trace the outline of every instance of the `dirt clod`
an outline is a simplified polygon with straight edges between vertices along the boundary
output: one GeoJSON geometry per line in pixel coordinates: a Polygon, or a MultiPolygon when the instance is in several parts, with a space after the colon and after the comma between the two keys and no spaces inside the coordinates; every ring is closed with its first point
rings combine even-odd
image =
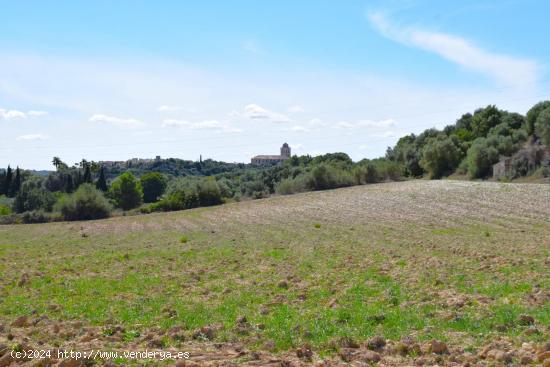
{"type": "Polygon", "coordinates": [[[442,354],[448,352],[448,350],[447,345],[443,342],[436,340],[432,340],[429,345],[429,350],[431,353],[442,354]]]}
{"type": "Polygon", "coordinates": [[[367,345],[368,349],[372,350],[376,350],[381,349],[386,345],[386,341],[383,337],[379,336],[375,336],[368,340],[367,345]]]}
{"type": "Polygon", "coordinates": [[[520,325],[529,326],[527,325],[532,325],[535,323],[535,319],[532,316],[523,314],[521,315],[520,315],[518,320],[520,325]]]}
{"type": "Polygon", "coordinates": [[[381,358],[380,354],[371,350],[368,350],[363,353],[362,358],[363,361],[369,363],[375,363],[380,361],[382,359],[381,358]]]}
{"type": "Polygon", "coordinates": [[[279,282],[277,286],[280,288],[284,289],[288,289],[289,286],[287,281],[285,280],[283,280],[279,282]]]}
{"type": "Polygon", "coordinates": [[[20,316],[12,322],[11,326],[14,327],[28,327],[30,324],[27,316],[20,316]]]}

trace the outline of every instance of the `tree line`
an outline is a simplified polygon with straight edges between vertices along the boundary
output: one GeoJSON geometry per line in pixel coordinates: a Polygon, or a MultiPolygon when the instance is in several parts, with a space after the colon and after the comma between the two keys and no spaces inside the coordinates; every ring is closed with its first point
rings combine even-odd
{"type": "MultiPolygon", "coordinates": [[[[273,194],[290,194],[303,191],[328,189],[398,179],[403,175],[399,165],[386,159],[366,160],[354,163],[346,153],[334,153],[316,157],[304,156],[293,156],[281,165],[269,165],[261,166],[243,165],[237,169],[232,165],[226,166],[227,170],[214,175],[205,176],[197,175],[175,176],[157,172],[143,172],[139,178],[130,171],[124,172],[112,179],[107,178],[104,167],[97,163],[84,160],[70,167],[58,157],[53,158],[52,163],[57,169],[46,176],[33,175],[28,171],[17,170],[18,184],[10,183],[7,195],[0,196],[0,223],[31,223],[61,220],[85,220],[102,218],[123,213],[134,214],[178,210],[221,204],[225,202],[264,198],[273,194]]],[[[2,182],[16,182],[9,167],[2,182]]]]}
{"type": "MultiPolygon", "coordinates": [[[[264,198],[274,194],[286,195],[301,192],[327,189],[421,177],[436,179],[452,175],[466,175],[471,178],[486,178],[492,174],[492,166],[503,156],[512,156],[525,145],[550,146],[550,100],[534,105],[525,116],[498,109],[491,105],[463,115],[453,124],[446,126],[443,130],[429,129],[418,135],[411,134],[401,138],[394,147],[388,148],[385,157],[355,162],[345,153],[331,153],[318,156],[292,156],[281,164],[258,166],[242,164],[229,164],[210,160],[193,162],[171,159],[146,163],[120,171],[116,176],[100,163],[84,160],[70,167],[57,156],[51,161],[56,170],[43,177],[24,170],[8,168],[0,172],[0,223],[28,223],[58,220],[81,220],[96,219],[121,214],[134,214],[178,210],[221,204],[225,202],[264,198]],[[161,166],[164,172],[154,171],[161,166]]],[[[512,162],[512,178],[531,173],[519,158],[512,162]]],[[[550,176],[549,167],[540,167],[544,175],[550,176]]]]}
{"type": "MultiPolygon", "coordinates": [[[[442,130],[428,129],[418,135],[412,134],[402,137],[395,146],[387,149],[386,158],[403,166],[405,175],[409,177],[420,177],[425,176],[436,179],[452,175],[466,175],[471,179],[483,179],[492,176],[492,167],[503,157],[511,157],[526,145],[550,148],[550,101],[543,101],[532,107],[525,116],[499,109],[493,105],[478,109],[473,114],[469,113],[464,114],[453,124],[447,126],[442,130]]],[[[512,162],[512,169],[508,178],[512,179],[532,173],[526,167],[526,158],[518,155],[512,162]]],[[[541,174],[550,176],[549,168],[540,166],[541,174]]]]}

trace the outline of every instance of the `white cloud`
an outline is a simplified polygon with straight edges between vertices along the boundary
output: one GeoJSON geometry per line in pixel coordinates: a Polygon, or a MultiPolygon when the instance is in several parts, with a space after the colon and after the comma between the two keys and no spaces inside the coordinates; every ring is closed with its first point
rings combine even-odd
{"type": "Polygon", "coordinates": [[[162,126],[165,127],[187,127],[192,125],[190,122],[182,120],[170,119],[165,119],[162,126]]]}
{"type": "Polygon", "coordinates": [[[371,134],[370,136],[372,137],[379,138],[395,138],[399,136],[399,133],[398,133],[394,131],[386,131],[384,132],[371,134]]]}
{"type": "Polygon", "coordinates": [[[318,118],[312,118],[308,123],[308,125],[312,128],[319,128],[326,127],[330,125],[331,124],[318,118]]]}
{"type": "Polygon", "coordinates": [[[390,127],[394,126],[395,124],[394,120],[390,118],[390,119],[381,120],[377,121],[367,120],[362,120],[358,122],[358,126],[371,127],[383,128],[390,127]]]}
{"type": "Polygon", "coordinates": [[[140,127],[145,125],[145,123],[139,120],[131,118],[122,118],[104,115],[102,114],[95,114],[89,118],[89,122],[93,122],[111,124],[123,127],[130,128],[135,128],[140,127]]]}
{"type": "Polygon", "coordinates": [[[0,109],[0,119],[10,120],[19,119],[24,119],[28,117],[36,117],[45,115],[48,113],[45,111],[35,111],[33,110],[26,112],[15,110],[10,110],[0,109]]]}
{"type": "Polygon", "coordinates": [[[169,119],[165,119],[162,125],[164,127],[169,127],[186,129],[193,130],[211,130],[227,132],[240,132],[243,130],[230,126],[229,124],[215,120],[206,120],[198,122],[191,122],[183,120],[169,119]]]}
{"type": "MultiPolygon", "coordinates": [[[[215,73],[179,63],[143,58],[131,63],[112,57],[91,59],[65,58],[44,54],[20,54],[6,50],[0,52],[0,98],[6,109],[37,110],[55,111],[55,123],[25,131],[21,123],[46,118],[36,117],[7,123],[0,118],[0,125],[4,125],[0,150],[16,152],[20,165],[30,168],[45,168],[51,166],[49,156],[60,155],[68,162],[75,162],[82,158],[78,145],[78,136],[84,128],[90,139],[101,140],[105,131],[90,123],[75,124],[75,120],[85,120],[99,112],[112,116],[134,117],[147,123],[145,127],[133,130],[120,128],[111,129],[112,139],[131,143],[107,147],[99,146],[86,150],[86,158],[97,160],[125,159],[138,156],[151,156],[150,147],[141,143],[144,138],[134,133],[160,126],[165,118],[175,118],[192,122],[216,119],[251,132],[222,143],[208,139],[214,130],[196,130],[158,129],[154,131],[155,139],[170,139],[156,148],[162,156],[196,158],[196,152],[201,151],[216,159],[231,161],[244,161],[243,149],[256,153],[270,153],[262,148],[278,141],[277,145],[298,136],[307,147],[302,153],[311,153],[314,149],[324,153],[338,150],[347,152],[355,160],[383,155],[386,148],[395,142],[371,136],[385,131],[372,128],[339,130],[331,127],[338,121],[356,122],[366,118],[375,121],[393,117],[403,134],[417,133],[434,126],[438,128],[453,122],[463,113],[492,103],[504,109],[524,113],[544,95],[538,90],[521,91],[515,88],[495,89],[485,84],[457,85],[443,76],[439,83],[419,83],[377,72],[364,74],[353,71],[301,69],[254,73],[244,70],[233,73],[215,73]],[[261,120],[250,120],[244,116],[244,106],[252,102],[288,115],[292,122],[285,125],[261,120]],[[18,149],[19,140],[10,145],[7,139],[38,131],[50,135],[49,146],[38,155],[34,149],[18,149]],[[290,133],[282,128],[300,124],[316,133],[290,133]],[[163,115],[156,109],[163,105],[183,107],[173,115],[163,115]],[[291,115],[286,109],[296,104],[307,107],[304,115],[291,115]],[[189,139],[183,147],[180,139],[191,131],[198,139],[189,139]],[[365,142],[371,146],[368,150],[359,151],[357,147],[365,142]],[[53,144],[54,135],[67,144],[53,144]],[[226,114],[239,106],[231,118],[226,114]],[[193,106],[197,112],[188,112],[188,106],[193,106]]],[[[0,166],[7,166],[9,155],[0,153],[0,166]]]]}
{"type": "Polygon", "coordinates": [[[0,110],[0,116],[4,119],[9,120],[21,118],[25,118],[28,116],[23,112],[15,110],[0,110]]]}
{"type": "Polygon", "coordinates": [[[467,69],[484,74],[501,84],[508,85],[518,85],[533,86],[537,81],[540,67],[536,61],[491,52],[483,49],[472,42],[461,37],[445,33],[428,31],[412,27],[401,27],[391,23],[382,12],[369,13],[368,18],[372,26],[385,37],[409,46],[417,47],[437,54],[442,57],[467,69]]]}
{"type": "Polygon", "coordinates": [[[375,121],[371,120],[361,120],[357,122],[340,121],[333,126],[337,128],[349,129],[362,128],[383,129],[391,127],[395,125],[394,119],[386,119],[384,120],[375,121]]]}
{"type": "Polygon", "coordinates": [[[174,112],[179,110],[182,108],[175,106],[163,105],[159,107],[158,106],[157,111],[162,112],[174,112]]]}
{"type": "Polygon", "coordinates": [[[288,129],[289,131],[300,132],[307,132],[311,131],[310,129],[300,125],[295,125],[288,129]]]}
{"type": "Polygon", "coordinates": [[[268,120],[274,122],[288,122],[291,120],[285,115],[270,111],[256,104],[249,104],[245,106],[243,115],[249,119],[253,119],[268,120]]]}
{"type": "Polygon", "coordinates": [[[37,117],[46,115],[49,113],[46,111],[40,111],[32,110],[27,112],[27,115],[33,117],[37,117]]]}
{"type": "Polygon", "coordinates": [[[49,136],[43,134],[37,133],[39,134],[32,134],[22,135],[17,137],[16,140],[22,141],[26,141],[43,140],[49,139],[49,136]]]}
{"type": "Polygon", "coordinates": [[[300,113],[305,112],[305,110],[302,106],[298,105],[295,105],[288,108],[288,112],[293,113],[300,113]]]}

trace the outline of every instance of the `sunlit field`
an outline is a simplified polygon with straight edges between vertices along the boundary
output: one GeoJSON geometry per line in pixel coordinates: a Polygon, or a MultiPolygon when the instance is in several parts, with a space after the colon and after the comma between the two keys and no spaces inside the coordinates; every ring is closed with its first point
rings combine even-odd
{"type": "MultiPolygon", "coordinates": [[[[360,365],[489,365],[502,363],[527,364],[547,359],[550,334],[550,186],[540,185],[442,181],[409,181],[284,196],[176,212],[122,217],[98,221],[0,226],[0,344],[9,351],[13,348],[92,350],[156,350],[189,352],[189,359],[177,365],[321,366],[360,365]]],[[[98,365],[174,365],[174,360],[137,360],[120,357],[86,361],[98,365]]],[[[35,360],[19,360],[16,364],[41,365],[35,360]]],[[[4,350],[0,367],[11,361],[4,350]]]]}

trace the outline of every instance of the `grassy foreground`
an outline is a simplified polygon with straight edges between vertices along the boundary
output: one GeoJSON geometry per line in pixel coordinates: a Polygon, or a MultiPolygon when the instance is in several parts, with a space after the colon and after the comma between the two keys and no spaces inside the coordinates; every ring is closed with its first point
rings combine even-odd
{"type": "MultiPolygon", "coordinates": [[[[0,226],[0,345],[83,349],[152,349],[192,351],[187,365],[203,364],[296,365],[340,365],[359,360],[376,363],[378,357],[358,352],[373,348],[386,365],[447,364],[456,359],[461,363],[521,363],[522,357],[544,358],[544,342],[550,340],[550,186],[442,181],[414,181],[374,185],[281,197],[178,212],[95,221],[33,225],[0,226]],[[386,341],[386,345],[372,345],[374,335],[386,341]],[[438,352],[434,341],[445,343],[445,350],[438,352]]],[[[170,364],[158,361],[139,362],[120,358],[106,363],[170,364]]]]}

